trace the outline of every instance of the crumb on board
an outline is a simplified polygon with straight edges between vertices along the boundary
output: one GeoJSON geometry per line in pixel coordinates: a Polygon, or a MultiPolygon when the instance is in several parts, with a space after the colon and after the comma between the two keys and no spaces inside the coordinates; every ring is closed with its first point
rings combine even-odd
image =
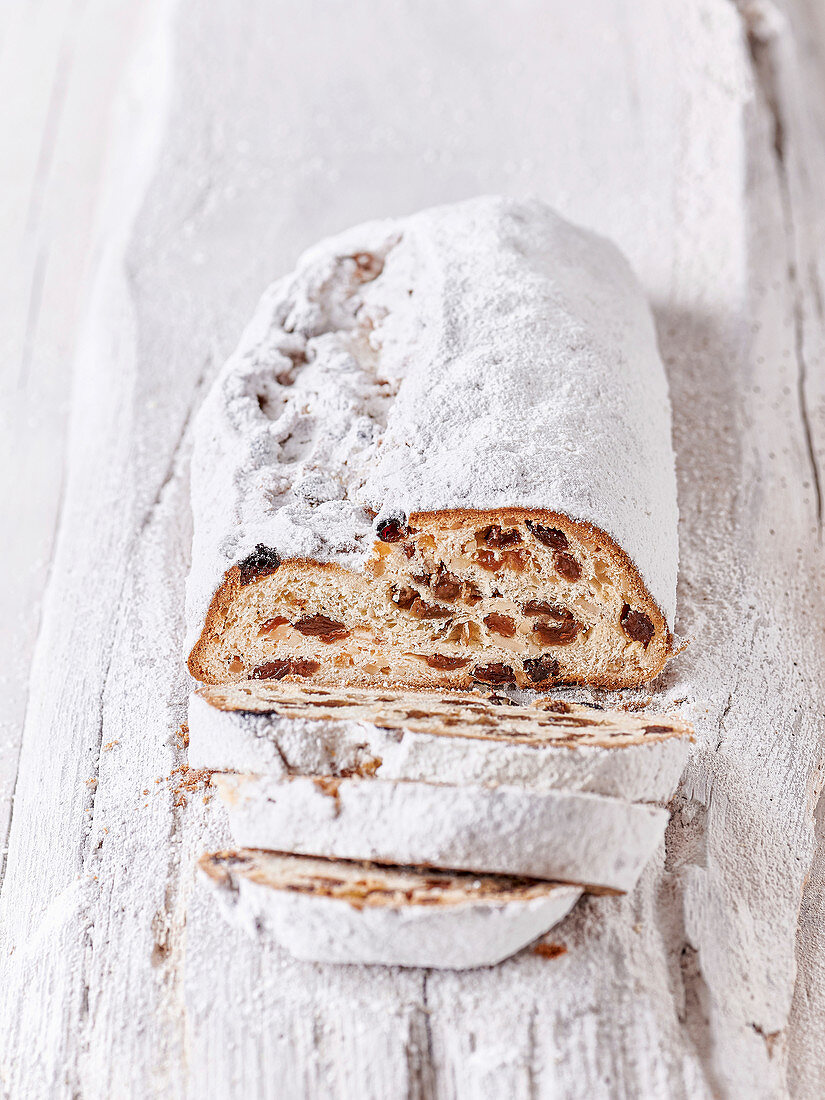
{"type": "MultiPolygon", "coordinates": [[[[206,790],[211,787],[213,771],[208,769],[192,769],[184,765],[173,770],[168,781],[176,783],[172,791],[175,796],[173,804],[176,807],[182,807],[187,805],[187,795],[195,793],[200,790],[206,790]]],[[[212,796],[211,791],[203,796],[204,803],[208,804],[212,796]]]]}
{"type": "Polygon", "coordinates": [[[543,942],[536,945],[533,949],[533,954],[544,958],[551,959],[559,957],[567,953],[567,947],[563,944],[552,942],[543,942]]]}
{"type": "Polygon", "coordinates": [[[119,739],[115,739],[108,742],[102,746],[102,751],[106,752],[111,751],[114,747],[120,743],[119,739]]]}
{"type": "MultiPolygon", "coordinates": [[[[191,769],[186,765],[182,765],[173,769],[169,775],[155,778],[154,785],[166,784],[173,796],[173,807],[183,807],[187,805],[187,795],[195,793],[200,790],[208,791],[203,798],[203,802],[208,804],[212,799],[211,783],[213,771],[206,769],[191,769]]],[[[144,789],[141,793],[145,796],[150,794],[150,789],[144,789]]],[[[149,806],[148,802],[143,806],[149,806]]]]}
{"type": "Polygon", "coordinates": [[[181,747],[188,748],[189,742],[189,728],[187,723],[182,723],[176,732],[176,736],[180,743],[181,747]]]}
{"type": "Polygon", "coordinates": [[[627,712],[642,711],[652,703],[652,696],[648,695],[643,698],[636,700],[629,700],[620,704],[619,709],[627,712]]]}

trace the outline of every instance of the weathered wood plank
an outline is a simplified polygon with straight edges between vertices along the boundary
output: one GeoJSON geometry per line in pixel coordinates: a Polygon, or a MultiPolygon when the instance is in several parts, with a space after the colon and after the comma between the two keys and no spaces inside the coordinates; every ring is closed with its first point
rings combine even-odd
{"type": "Polygon", "coordinates": [[[796,924],[811,859],[823,760],[822,531],[817,491],[825,441],[821,216],[815,200],[823,133],[809,113],[788,27],[722,0],[680,6],[595,0],[576,6],[519,0],[502,13],[492,5],[280,5],[183,0],[172,31],[160,0],[131,32],[138,63],[126,81],[106,189],[98,205],[102,250],[84,339],[76,355],[65,502],[35,656],[0,913],[0,1083],[9,1096],[664,1096],[782,1096],[822,1079],[822,864],[817,862],[796,924]],[[180,655],[182,586],[188,559],[187,465],[191,411],[267,280],[290,267],[297,251],[325,233],[367,217],[493,190],[540,193],[569,216],[611,234],[629,254],[653,298],[673,392],[682,515],[680,630],[694,642],[657,687],[656,705],[681,705],[699,734],[662,853],[629,899],[586,899],[551,936],[568,950],[555,960],[525,954],[497,968],[464,975],[302,965],[226,926],[192,870],[199,851],[228,841],[222,813],[207,791],[176,793],[186,686],[180,655]]]}
{"type": "Polygon", "coordinates": [[[3,334],[3,371],[0,381],[0,508],[15,534],[3,544],[4,574],[13,580],[0,591],[0,659],[4,702],[0,723],[0,875],[1,879],[28,689],[28,675],[39,622],[41,594],[49,573],[65,476],[66,415],[77,332],[87,305],[94,226],[106,150],[100,135],[108,127],[111,95],[133,43],[137,13],[126,3],[91,2],[82,10],[68,0],[51,0],[46,4],[10,3],[4,6],[0,39],[0,99],[7,106],[0,117],[0,179],[3,195],[0,213],[0,330],[3,334]]]}

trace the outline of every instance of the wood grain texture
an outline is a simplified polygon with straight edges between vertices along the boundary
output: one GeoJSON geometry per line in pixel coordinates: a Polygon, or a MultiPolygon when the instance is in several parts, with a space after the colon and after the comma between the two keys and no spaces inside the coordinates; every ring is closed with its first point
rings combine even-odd
{"type": "MultiPolygon", "coordinates": [[[[18,397],[27,412],[48,394],[41,435],[12,410],[3,445],[22,461],[36,440],[45,454],[19,529],[47,549],[55,521],[64,433],[60,394],[71,396],[60,518],[53,556],[18,595],[22,644],[1,768],[4,794],[17,784],[0,903],[0,1094],[8,1097],[589,1097],[820,1096],[825,1075],[822,808],[824,680],[822,508],[825,419],[821,82],[822,26],[813,5],[799,4],[787,18],[764,4],[637,2],[473,4],[279,4],[157,0],[109,17],[124,60],[102,167],[81,170],[97,229],[77,233],[78,250],[95,258],[76,292],[88,296],[83,327],[55,359],[18,336],[41,388],[18,397]],[[629,255],[653,301],[673,395],[682,523],[678,630],[693,642],[656,687],[651,705],[678,708],[696,724],[697,740],[664,845],[630,898],[586,898],[551,936],[568,950],[552,960],[528,952],[496,968],[463,975],[299,964],[227,927],[193,872],[196,856],[229,840],[210,789],[180,790],[187,683],[181,658],[183,584],[189,557],[188,468],[191,414],[265,284],[318,237],[364,219],[490,191],[540,194],[567,216],[611,235],[629,255]],[[32,605],[48,574],[39,622],[32,605]]],[[[95,57],[93,30],[69,12],[74,48],[95,57]]],[[[88,70],[110,95],[115,73],[98,61],[88,70]]],[[[38,23],[25,31],[44,35],[43,66],[60,52],[38,23]]],[[[52,131],[82,149],[83,126],[52,131]]],[[[31,285],[16,305],[16,321],[32,312],[31,285]]],[[[48,135],[47,108],[24,125],[48,135]]],[[[24,249],[33,272],[38,250],[29,240],[24,249]]],[[[0,81],[15,76],[6,51],[0,81]]],[[[20,565],[6,540],[6,569],[20,565]]]]}

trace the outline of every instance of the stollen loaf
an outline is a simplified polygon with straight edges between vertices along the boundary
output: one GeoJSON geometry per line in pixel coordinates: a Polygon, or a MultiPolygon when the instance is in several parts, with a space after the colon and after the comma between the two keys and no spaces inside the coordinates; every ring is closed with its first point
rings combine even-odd
{"type": "Polygon", "coordinates": [[[358,227],[309,249],[292,273],[267,290],[238,348],[218,377],[198,417],[192,469],[193,563],[188,587],[189,667],[196,679],[214,684],[261,678],[314,684],[465,688],[478,684],[545,688],[559,682],[619,688],[655,678],[672,652],[677,564],[677,507],[667,387],[649,307],[627,263],[611,243],[562,219],[541,202],[486,197],[358,227]]]}

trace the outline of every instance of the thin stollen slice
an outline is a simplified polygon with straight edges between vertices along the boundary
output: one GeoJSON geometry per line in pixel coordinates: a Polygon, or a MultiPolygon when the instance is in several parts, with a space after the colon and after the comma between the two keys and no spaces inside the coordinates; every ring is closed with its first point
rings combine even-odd
{"type": "Polygon", "coordinates": [[[296,271],[271,287],[233,356],[218,377],[198,416],[192,467],[193,555],[188,591],[189,668],[199,681],[221,683],[259,677],[332,684],[467,688],[475,683],[545,688],[559,682],[618,688],[652,680],[672,654],[677,564],[677,506],[667,387],[649,307],[627,263],[611,243],[564,221],[543,204],[492,197],[432,209],[403,219],[369,223],[318,245],[300,259],[296,271]]]}
{"type": "Polygon", "coordinates": [[[662,838],[669,817],[666,810],[593,794],[563,791],[528,791],[512,786],[480,787],[354,777],[259,776],[217,772],[212,779],[227,809],[234,843],[239,846],[308,855],[521,876],[581,884],[593,889],[629,892],[662,838]]]}
{"type": "Polygon", "coordinates": [[[459,785],[507,784],[538,790],[556,787],[590,792],[642,802],[665,802],[672,796],[684,767],[692,736],[691,725],[674,716],[603,710],[558,700],[542,700],[516,706],[508,699],[461,692],[425,692],[364,688],[317,688],[280,681],[247,681],[236,684],[203,686],[189,698],[189,763],[192,768],[274,775],[298,774],[342,776],[360,774],[385,779],[421,780],[459,785]]]}
{"type": "Polygon", "coordinates": [[[467,873],[324,859],[248,849],[205,854],[199,862],[200,870],[216,891],[228,917],[258,937],[273,939],[297,958],[316,962],[375,964],[434,968],[463,969],[496,964],[533,942],[565,917],[582,893],[581,887],[506,876],[478,876],[467,873]]]}

